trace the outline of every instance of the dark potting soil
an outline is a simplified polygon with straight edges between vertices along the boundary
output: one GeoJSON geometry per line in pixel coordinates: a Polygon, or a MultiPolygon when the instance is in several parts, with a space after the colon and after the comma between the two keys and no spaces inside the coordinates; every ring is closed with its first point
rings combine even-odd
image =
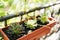
{"type": "Polygon", "coordinates": [[[23,33],[19,33],[15,34],[17,33],[11,33],[14,31],[10,30],[9,31],[9,26],[7,29],[3,29],[4,33],[7,35],[10,40],[15,40],[23,36],[25,34],[23,33]]]}
{"type": "MultiPolygon", "coordinates": [[[[37,29],[41,28],[43,26],[37,25],[38,26],[34,29],[26,28],[25,24],[23,24],[25,23],[21,24],[24,29],[23,28],[23,33],[16,33],[18,34],[12,33],[14,31],[10,30],[10,25],[8,28],[4,29],[2,29],[6,35],[7,35],[10,40],[15,40],[25,35],[27,35],[28,31],[30,30],[35,31],[37,29]]],[[[46,22],[46,24],[47,24],[47,23],[46,22]]]]}
{"type": "Polygon", "coordinates": [[[37,20],[37,24],[44,25],[48,24],[49,22],[48,21],[44,23],[41,22],[41,20],[37,20]]]}
{"type": "Polygon", "coordinates": [[[30,29],[25,27],[23,26],[25,26],[23,22],[22,26],[24,29],[23,28],[23,33],[16,33],[18,34],[12,32],[14,31],[11,30],[11,26],[10,26],[6,28],[2,29],[7,36],[8,36],[9,40],[15,40],[25,35],[27,35],[27,34],[30,29]]]}

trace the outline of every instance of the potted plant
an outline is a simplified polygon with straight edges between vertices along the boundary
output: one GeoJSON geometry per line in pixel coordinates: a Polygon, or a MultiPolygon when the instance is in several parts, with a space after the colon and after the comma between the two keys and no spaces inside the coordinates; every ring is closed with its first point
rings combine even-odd
{"type": "Polygon", "coordinates": [[[20,37],[24,35],[25,32],[22,30],[24,30],[24,26],[23,28],[19,23],[11,23],[13,24],[9,24],[11,25],[5,29],[2,29],[6,35],[7,35],[10,40],[15,40],[20,37]]]}
{"type": "MultiPolygon", "coordinates": [[[[48,34],[53,26],[56,24],[56,21],[54,20],[54,18],[48,18],[51,22],[46,21],[47,22],[46,25],[45,24],[43,25],[43,24],[40,24],[40,27],[38,26],[38,23],[36,27],[35,26],[30,26],[33,27],[32,29],[35,29],[33,32],[30,33],[31,33],[19,38],[19,39],[16,40],[40,40],[40,37],[41,37],[48,34]],[[36,27],[39,27],[38,29],[35,29],[36,27]],[[42,25],[42,26],[41,26],[42,25]],[[41,28],[40,28],[41,27],[41,28]]],[[[31,29],[30,27],[26,27],[31,29]]],[[[31,21],[30,21],[31,22],[31,21]]]]}
{"type": "MultiPolygon", "coordinates": [[[[29,19],[28,21],[25,21],[21,23],[13,23],[9,25],[7,28],[0,29],[1,34],[4,36],[4,40],[35,40],[36,38],[37,40],[39,39],[39,37],[43,36],[44,35],[48,34],[51,28],[50,27],[54,26],[56,22],[55,21],[52,21],[52,23],[50,23],[47,21],[47,19],[45,19],[46,17],[44,14],[43,16],[35,18],[37,18],[32,20],[32,19],[29,19]],[[29,35],[28,32],[29,30],[32,30],[32,32],[29,35]],[[41,22],[41,23],[38,23],[38,22],[41,22]],[[38,21],[39,18],[39,21],[38,21]],[[50,25],[52,25],[50,26],[50,25]],[[40,28],[40,27],[42,27],[40,28]],[[43,19],[44,19],[44,20],[43,19]],[[47,22],[47,23],[46,22],[47,22]],[[41,24],[42,23],[42,24],[41,24]],[[46,23],[46,24],[45,23],[46,23]],[[39,26],[38,26],[39,25],[39,26]],[[41,26],[42,25],[42,26],[41,26]]],[[[49,18],[49,20],[54,20],[52,18],[49,18]]]]}
{"type": "Polygon", "coordinates": [[[35,28],[37,25],[36,20],[33,20],[31,19],[27,21],[26,20],[25,25],[26,27],[31,29],[35,29],[35,28]]]}
{"type": "Polygon", "coordinates": [[[48,20],[46,13],[45,13],[40,16],[39,14],[37,17],[37,23],[41,25],[45,25],[49,23],[48,20]]]}

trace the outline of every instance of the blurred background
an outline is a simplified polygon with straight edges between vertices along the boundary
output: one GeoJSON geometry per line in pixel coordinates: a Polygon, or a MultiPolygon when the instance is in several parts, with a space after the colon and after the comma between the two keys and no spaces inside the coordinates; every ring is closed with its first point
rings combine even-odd
{"type": "MultiPolygon", "coordinates": [[[[0,0],[0,17],[5,16],[10,14],[18,14],[19,12],[21,12],[21,11],[28,11],[29,9],[35,8],[35,7],[43,6],[47,4],[51,4],[56,2],[60,0],[0,0]]],[[[45,11],[46,13],[51,14],[52,10],[54,10],[55,12],[59,10],[59,5],[53,6],[46,9],[46,11],[45,11]],[[57,7],[57,8],[56,8],[57,7]]],[[[19,22],[20,21],[20,17],[12,18],[12,19],[8,20],[8,24],[13,22],[19,22]],[[16,18],[18,18],[16,19],[16,18]],[[13,20],[15,20],[13,21],[13,20]]],[[[41,10],[42,12],[38,11],[35,12],[35,13],[38,13],[37,16],[39,13],[41,14],[41,13],[43,13],[44,9],[41,10]]],[[[4,26],[4,24],[3,24],[4,22],[0,22],[0,26],[4,26]]],[[[34,13],[33,11],[32,13],[28,14],[31,15],[31,14],[33,15],[32,13],[34,13]]],[[[26,15],[24,15],[25,17],[26,15]]]]}

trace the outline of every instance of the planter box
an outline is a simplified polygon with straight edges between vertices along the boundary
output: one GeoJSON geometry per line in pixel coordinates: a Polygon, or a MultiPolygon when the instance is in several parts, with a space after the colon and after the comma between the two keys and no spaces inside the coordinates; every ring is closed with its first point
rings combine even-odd
{"type": "MultiPolygon", "coordinates": [[[[50,21],[51,19],[51,22],[48,24],[36,30],[31,33],[21,37],[16,40],[39,40],[39,38],[43,36],[48,34],[49,33],[51,28],[56,24],[56,22],[53,18],[49,18],[50,21]],[[54,21],[52,21],[52,20],[53,20],[54,21]]],[[[2,29],[0,29],[0,31],[4,38],[4,40],[9,40],[9,39],[5,33],[4,33],[2,29]]]]}

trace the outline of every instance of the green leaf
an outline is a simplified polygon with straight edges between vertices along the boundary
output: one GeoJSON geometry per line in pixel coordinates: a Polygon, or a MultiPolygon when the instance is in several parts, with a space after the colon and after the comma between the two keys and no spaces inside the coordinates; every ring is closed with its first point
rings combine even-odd
{"type": "Polygon", "coordinates": [[[9,0],[2,0],[6,2],[9,0]]]}
{"type": "Polygon", "coordinates": [[[0,2],[0,8],[4,8],[4,3],[0,2]]]}
{"type": "Polygon", "coordinates": [[[12,5],[11,8],[13,10],[17,9],[16,8],[16,5],[12,5]]]}
{"type": "Polygon", "coordinates": [[[4,11],[0,11],[0,17],[3,16],[5,16],[5,12],[4,11]]]}
{"type": "Polygon", "coordinates": [[[39,2],[39,0],[32,0],[35,2],[39,2]]]}
{"type": "Polygon", "coordinates": [[[11,6],[14,0],[9,0],[8,2],[10,6],[11,6]]]}
{"type": "Polygon", "coordinates": [[[2,1],[8,2],[10,6],[11,6],[14,0],[4,0],[2,1]]]}

